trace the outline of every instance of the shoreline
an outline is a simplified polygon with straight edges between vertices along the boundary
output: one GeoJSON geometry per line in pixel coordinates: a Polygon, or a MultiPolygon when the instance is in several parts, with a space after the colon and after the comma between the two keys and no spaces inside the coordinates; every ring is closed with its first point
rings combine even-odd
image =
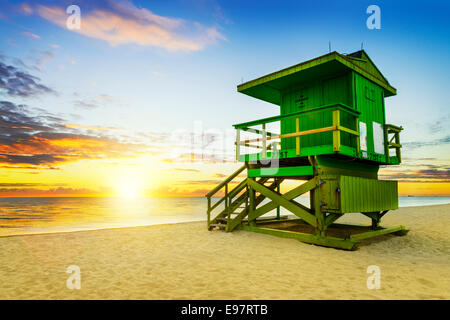
{"type": "MultiPolygon", "coordinates": [[[[202,222],[206,224],[206,220],[195,220],[191,221],[185,221],[169,223],[159,223],[142,225],[128,226],[108,227],[92,228],[79,230],[59,231],[46,231],[30,233],[7,234],[3,235],[0,232],[0,238],[12,237],[29,236],[45,235],[60,234],[66,234],[84,232],[89,232],[105,230],[110,230],[140,228],[145,228],[155,226],[163,226],[183,224],[198,223],[202,222]]],[[[54,228],[59,228],[58,226],[54,228]]]]}
{"type": "MultiPolygon", "coordinates": [[[[60,228],[64,228],[64,226],[53,227],[55,230],[42,231],[38,232],[34,232],[30,231],[30,233],[24,232],[25,233],[2,234],[0,230],[0,238],[20,236],[40,235],[45,234],[62,234],[82,232],[102,230],[134,228],[157,226],[170,225],[177,224],[196,223],[201,222],[206,223],[206,217],[205,220],[196,220],[175,222],[147,224],[143,225],[118,226],[116,227],[87,227],[86,229],[72,230],[62,231],[64,230],[56,230],[60,228]]],[[[417,206],[410,206],[400,207],[396,210],[392,210],[387,213],[396,213],[394,212],[401,209],[412,208],[432,207],[441,206],[450,206],[450,203],[446,204],[437,204],[417,206]]],[[[347,215],[352,215],[352,212],[347,215]]],[[[40,228],[39,226],[35,228],[40,228]]],[[[31,230],[32,228],[28,228],[31,230]]],[[[16,228],[9,228],[14,229],[16,228]]],[[[4,229],[10,229],[6,228],[4,229]]]]}

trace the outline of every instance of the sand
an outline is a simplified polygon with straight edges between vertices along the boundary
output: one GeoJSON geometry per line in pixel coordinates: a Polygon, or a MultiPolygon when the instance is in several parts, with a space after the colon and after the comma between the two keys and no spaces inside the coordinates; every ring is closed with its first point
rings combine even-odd
{"type": "MultiPolygon", "coordinates": [[[[0,299],[450,299],[450,205],[404,208],[386,214],[383,225],[406,225],[411,231],[407,236],[399,237],[391,235],[363,242],[357,251],[345,251],[305,244],[298,241],[242,231],[227,233],[219,231],[208,232],[202,222],[51,234],[12,236],[0,238],[0,299]],[[71,265],[79,266],[81,273],[81,289],[69,290],[65,284],[69,275],[65,269],[71,265]],[[367,289],[368,265],[378,265],[381,271],[381,289],[367,289]]],[[[366,217],[346,219],[369,223],[366,217]]]]}

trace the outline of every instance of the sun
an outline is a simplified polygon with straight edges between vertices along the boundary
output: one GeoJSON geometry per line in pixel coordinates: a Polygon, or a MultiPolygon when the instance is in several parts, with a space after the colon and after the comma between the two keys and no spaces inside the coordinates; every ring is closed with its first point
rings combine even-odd
{"type": "Polygon", "coordinates": [[[129,175],[120,178],[117,183],[116,190],[117,195],[120,197],[124,198],[131,199],[142,196],[143,194],[142,186],[142,182],[140,180],[137,176],[133,176],[129,175]]]}

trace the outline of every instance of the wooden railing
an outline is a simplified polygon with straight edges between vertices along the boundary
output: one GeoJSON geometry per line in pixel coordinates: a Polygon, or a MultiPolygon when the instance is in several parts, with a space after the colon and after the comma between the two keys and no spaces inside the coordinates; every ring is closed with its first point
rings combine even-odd
{"type": "Polygon", "coordinates": [[[266,151],[275,149],[273,143],[267,146],[267,141],[278,139],[283,139],[296,137],[296,155],[300,155],[301,148],[300,143],[300,137],[324,132],[333,132],[333,152],[339,152],[341,148],[340,132],[347,132],[355,137],[356,152],[359,154],[359,112],[343,104],[332,104],[310,110],[266,118],[239,124],[234,125],[236,132],[236,160],[240,161],[240,150],[241,146],[257,148],[262,149],[261,154],[262,159],[266,158],[266,151]],[[332,111],[332,125],[325,127],[302,131],[300,127],[300,117],[309,116],[327,111],[332,111]],[[288,119],[295,118],[296,122],[296,131],[292,133],[282,134],[276,134],[266,131],[266,124],[288,119]],[[341,125],[341,112],[345,112],[354,117],[356,131],[341,125]],[[261,134],[262,138],[249,139],[240,141],[241,131],[261,134]],[[261,125],[261,130],[249,127],[261,125]],[[261,146],[252,143],[262,142],[261,146]]]}
{"type": "Polygon", "coordinates": [[[218,185],[206,195],[207,199],[207,224],[208,230],[211,223],[211,212],[218,207],[221,203],[225,202],[225,209],[228,216],[228,220],[231,212],[230,208],[233,198],[241,192],[246,186],[245,179],[231,190],[229,190],[229,183],[235,178],[242,172],[246,169],[246,165],[243,165],[226,179],[218,185]],[[212,197],[221,190],[224,189],[224,196],[219,199],[216,203],[212,204],[212,197]]]}
{"type": "Polygon", "coordinates": [[[389,163],[390,161],[390,154],[389,150],[391,149],[395,149],[396,155],[399,164],[401,161],[401,149],[402,145],[400,143],[400,133],[403,129],[404,128],[400,127],[390,124],[386,124],[385,126],[385,130],[386,152],[386,162],[389,163]]]}

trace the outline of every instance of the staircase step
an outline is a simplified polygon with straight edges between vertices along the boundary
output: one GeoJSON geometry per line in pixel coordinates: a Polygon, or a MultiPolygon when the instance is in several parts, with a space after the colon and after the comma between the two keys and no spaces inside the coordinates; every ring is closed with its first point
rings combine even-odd
{"type": "Polygon", "coordinates": [[[214,227],[225,228],[226,226],[226,224],[210,224],[210,227],[214,227]]]}

